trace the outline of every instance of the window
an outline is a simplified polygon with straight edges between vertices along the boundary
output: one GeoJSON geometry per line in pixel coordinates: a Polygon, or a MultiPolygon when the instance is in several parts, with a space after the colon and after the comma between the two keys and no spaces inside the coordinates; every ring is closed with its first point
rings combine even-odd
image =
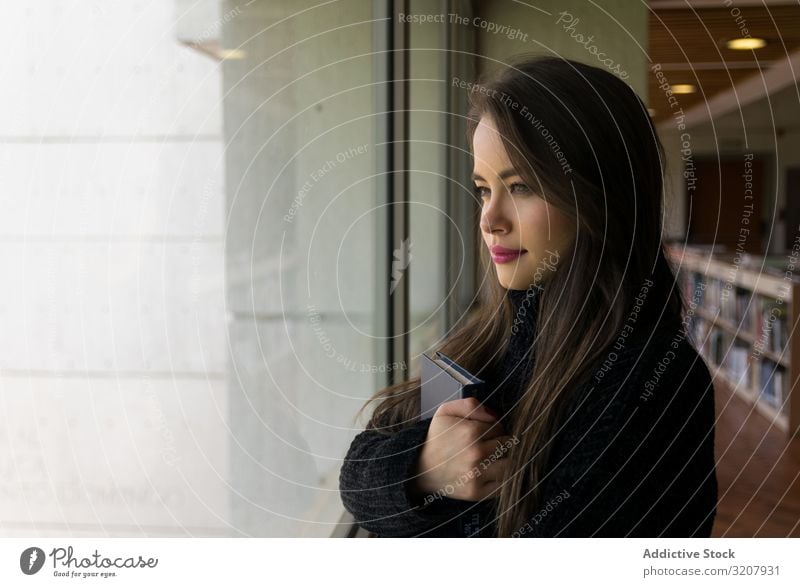
{"type": "Polygon", "coordinates": [[[299,8],[296,3],[175,0],[171,2],[88,2],[73,6],[52,0],[6,6],[3,36],[19,50],[3,69],[8,95],[0,116],[0,175],[4,197],[2,269],[8,280],[0,309],[4,322],[3,408],[1,517],[12,535],[211,536],[330,536],[343,514],[337,482],[342,455],[363,422],[352,418],[365,399],[389,382],[392,370],[417,367],[414,358],[442,337],[471,283],[469,240],[456,226],[471,210],[453,204],[465,153],[445,147],[462,143],[458,119],[440,116],[460,100],[446,82],[460,61],[428,49],[458,42],[441,24],[414,28],[411,38],[392,37],[390,5],[352,0],[299,8]],[[410,84],[410,114],[393,112],[404,86],[388,49],[410,44],[410,71],[421,79],[410,84]],[[409,138],[405,164],[396,158],[398,145],[409,138]]]}

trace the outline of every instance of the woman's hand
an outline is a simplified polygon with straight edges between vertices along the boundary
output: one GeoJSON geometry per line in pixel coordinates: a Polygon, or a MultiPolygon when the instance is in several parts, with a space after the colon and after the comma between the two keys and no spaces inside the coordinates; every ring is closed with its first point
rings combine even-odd
{"type": "Polygon", "coordinates": [[[439,406],[432,419],[425,442],[419,456],[412,485],[417,494],[435,494],[468,501],[480,501],[489,497],[500,487],[507,464],[507,459],[503,459],[511,440],[495,416],[474,397],[446,402],[439,406]]]}

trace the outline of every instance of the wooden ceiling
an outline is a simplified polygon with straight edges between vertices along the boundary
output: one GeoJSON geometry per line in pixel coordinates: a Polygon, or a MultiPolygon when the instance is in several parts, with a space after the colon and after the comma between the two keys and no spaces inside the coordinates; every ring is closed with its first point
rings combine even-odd
{"type": "MultiPolygon", "coordinates": [[[[759,68],[766,71],[773,62],[782,60],[800,46],[800,5],[781,2],[769,3],[735,2],[727,8],[722,1],[714,3],[715,7],[709,7],[709,1],[681,2],[670,0],[650,0],[649,45],[651,64],[659,63],[668,84],[695,84],[697,93],[678,95],[679,106],[684,112],[751,76],[760,75],[759,68]],[[767,46],[756,50],[732,50],[725,47],[725,40],[744,36],[741,27],[745,27],[751,36],[767,39],[767,46]]],[[[649,107],[655,110],[654,118],[657,123],[670,118],[678,108],[670,106],[655,74],[651,70],[649,74],[649,107]]]]}

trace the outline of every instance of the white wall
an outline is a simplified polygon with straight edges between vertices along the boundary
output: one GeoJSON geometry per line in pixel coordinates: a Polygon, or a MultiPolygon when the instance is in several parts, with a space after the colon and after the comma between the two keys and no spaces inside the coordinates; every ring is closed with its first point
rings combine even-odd
{"type": "Polygon", "coordinates": [[[0,315],[4,327],[0,343],[0,535],[148,535],[222,534],[227,533],[225,331],[223,284],[223,178],[219,68],[212,60],[176,43],[173,2],[91,1],[75,3],[50,1],[5,3],[0,31],[7,48],[0,57],[4,104],[0,112],[0,240],[0,272],[4,278],[0,315]]]}

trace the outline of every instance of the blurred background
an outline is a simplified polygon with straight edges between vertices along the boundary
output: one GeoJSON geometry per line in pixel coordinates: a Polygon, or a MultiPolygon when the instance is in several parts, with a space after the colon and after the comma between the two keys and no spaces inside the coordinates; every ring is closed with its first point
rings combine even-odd
{"type": "Polygon", "coordinates": [[[471,199],[471,164],[463,126],[468,92],[457,84],[502,66],[506,58],[523,51],[559,55],[614,70],[646,100],[668,152],[665,235],[687,296],[697,302],[691,331],[716,375],[720,504],[716,536],[800,536],[800,457],[793,437],[800,426],[800,344],[792,344],[798,319],[796,266],[800,243],[800,97],[795,73],[800,65],[800,8],[795,2],[599,1],[336,0],[325,2],[274,0],[47,0],[6,4],[0,31],[8,49],[0,60],[3,106],[0,110],[0,253],[2,342],[0,384],[0,534],[6,536],[362,536],[338,500],[338,470],[351,439],[366,423],[354,413],[378,388],[416,374],[419,355],[435,344],[473,303],[477,284],[477,203],[471,199]]]}

